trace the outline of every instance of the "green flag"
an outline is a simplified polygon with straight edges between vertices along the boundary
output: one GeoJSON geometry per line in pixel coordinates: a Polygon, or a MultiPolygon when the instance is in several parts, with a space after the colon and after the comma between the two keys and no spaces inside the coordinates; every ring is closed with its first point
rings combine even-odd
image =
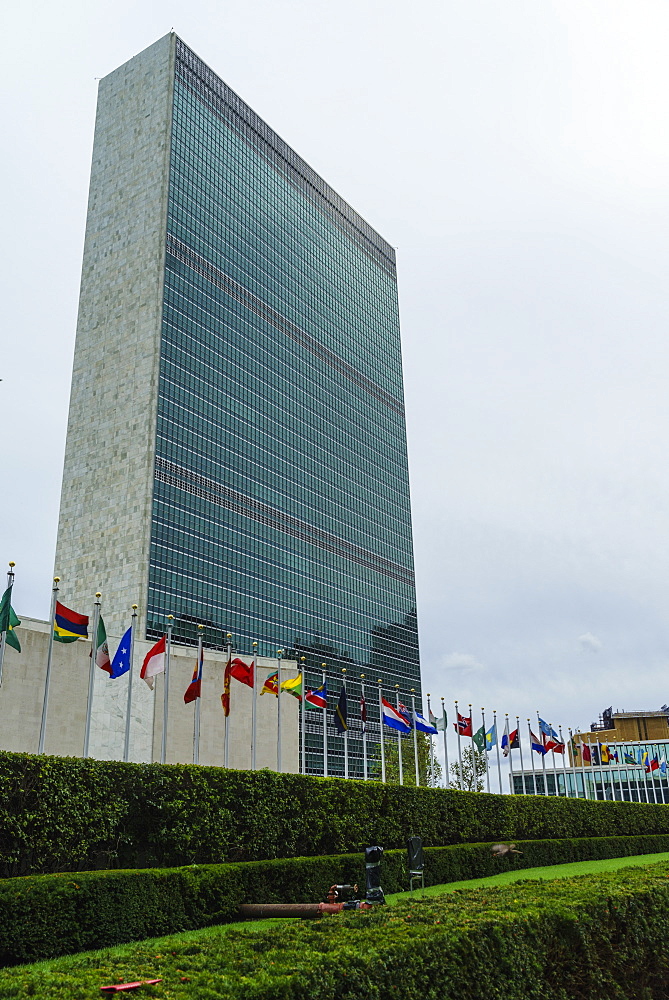
{"type": "Polygon", "coordinates": [[[11,606],[11,596],[12,586],[10,585],[6,590],[0,602],[0,634],[5,632],[5,642],[21,653],[21,647],[18,638],[14,632],[15,627],[20,626],[21,622],[11,606]]]}
{"type": "Polygon", "coordinates": [[[486,750],[486,734],[483,725],[479,730],[473,734],[472,739],[474,743],[479,750],[486,750]]]}

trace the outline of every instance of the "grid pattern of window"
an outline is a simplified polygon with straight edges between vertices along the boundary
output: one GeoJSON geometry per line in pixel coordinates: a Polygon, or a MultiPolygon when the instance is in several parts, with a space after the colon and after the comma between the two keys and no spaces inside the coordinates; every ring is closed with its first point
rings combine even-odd
{"type": "MultiPolygon", "coordinates": [[[[175,640],[191,641],[195,622],[204,622],[211,645],[223,645],[222,633],[232,632],[236,648],[248,652],[256,639],[260,655],[273,655],[277,648],[304,659],[308,684],[318,685],[323,661],[332,677],[331,694],[338,696],[342,666],[353,679],[365,670],[406,692],[420,684],[397,292],[393,250],[182,43],[177,42],[149,589],[148,635],[161,633],[166,613],[176,615],[175,640]]],[[[315,714],[307,729],[308,771],[322,773],[322,731],[315,714]]],[[[363,751],[352,731],[349,741],[353,775],[363,751]]],[[[341,740],[334,737],[329,771],[337,774],[341,740]]],[[[370,725],[378,721],[378,709],[370,705],[370,725]]]]}

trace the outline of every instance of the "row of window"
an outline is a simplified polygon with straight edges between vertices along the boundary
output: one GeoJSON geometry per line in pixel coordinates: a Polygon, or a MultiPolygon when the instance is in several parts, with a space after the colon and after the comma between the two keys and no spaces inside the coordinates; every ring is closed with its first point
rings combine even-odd
{"type": "Polygon", "coordinates": [[[266,188],[260,189],[253,175],[254,161],[244,144],[232,149],[226,162],[217,162],[210,149],[203,150],[198,173],[188,161],[197,145],[198,122],[185,121],[181,146],[176,131],[173,152],[172,199],[178,218],[183,218],[194,235],[217,226],[240,247],[252,240],[251,253],[247,254],[252,278],[257,281],[264,270],[269,276],[281,268],[290,268],[281,275],[275,289],[281,299],[291,287],[299,285],[301,272],[314,266],[298,259],[306,252],[312,255],[326,253],[316,282],[326,295],[331,281],[340,281],[343,290],[342,305],[357,295],[358,300],[349,322],[354,323],[369,313],[372,330],[378,323],[379,308],[383,311],[385,298],[391,305],[388,315],[396,321],[397,309],[395,284],[379,283],[379,269],[369,269],[369,260],[359,254],[338,229],[309,203],[297,199],[290,186],[284,189],[291,203],[275,207],[277,217],[273,231],[254,237],[254,229],[262,225],[263,195],[266,188]],[[264,245],[271,247],[265,267],[258,258],[264,245]],[[189,225],[184,213],[195,213],[189,225]],[[308,242],[302,246],[308,232],[308,242]]]}
{"type": "Polygon", "coordinates": [[[327,276],[319,283],[310,278],[308,290],[296,285],[285,291],[284,300],[271,304],[264,293],[251,290],[247,275],[242,283],[230,276],[230,266],[222,268],[210,260],[211,254],[205,254],[188,244],[200,242],[189,233],[189,243],[169,232],[167,240],[167,270],[178,277],[170,278],[170,288],[187,287],[186,301],[192,299],[196,309],[203,307],[212,314],[213,324],[197,313],[188,313],[199,318],[204,328],[219,326],[221,305],[229,309],[234,301],[244,308],[233,310],[245,318],[253,315],[266,325],[268,333],[274,336],[278,330],[316,357],[329,362],[333,370],[349,376],[353,382],[381,395],[391,408],[398,407],[402,412],[402,377],[398,335],[392,332],[391,317],[397,313],[388,306],[387,317],[376,307],[373,327],[361,324],[357,304],[349,302],[348,288],[337,290],[337,305],[346,305],[353,313],[351,318],[333,315],[328,303],[328,292],[333,290],[327,276]],[[296,309],[289,315],[291,304],[299,304],[303,322],[295,319],[296,309]]]}
{"type": "Polygon", "coordinates": [[[222,110],[237,121],[247,139],[252,135],[254,146],[259,141],[273,159],[281,159],[285,164],[286,169],[294,171],[304,183],[318,193],[332,210],[338,212],[346,223],[353,226],[373,245],[374,249],[393,260],[393,249],[290,147],[204,63],[178,39],[176,70],[190,90],[196,93],[201,100],[206,100],[209,107],[219,115],[222,110]]]}
{"type": "Polygon", "coordinates": [[[176,563],[179,551],[215,565],[257,560],[257,574],[267,573],[270,566],[279,565],[290,569],[292,565],[308,567],[301,576],[317,579],[320,585],[330,585],[344,592],[363,588],[378,607],[393,606],[413,601],[414,584],[394,573],[381,572],[382,567],[360,560],[351,559],[348,554],[317,546],[305,538],[300,538],[229,509],[216,510],[217,518],[210,517],[194,497],[193,504],[180,492],[158,481],[155,488],[153,540],[170,546],[176,563]]]}
{"type": "MultiPolygon", "coordinates": [[[[205,554],[182,551],[156,539],[151,552],[152,581],[164,589],[168,587],[184,600],[210,607],[221,607],[232,602],[249,614],[267,616],[286,608],[286,615],[291,618],[298,612],[336,629],[340,623],[365,634],[376,625],[381,615],[393,614],[397,617],[402,612],[390,600],[374,602],[374,594],[366,595],[360,587],[341,587],[321,576],[307,576],[291,571],[280,563],[263,562],[250,552],[224,551],[225,561],[220,563],[207,559],[205,554]]],[[[386,651],[391,650],[394,642],[410,642],[410,627],[397,625],[394,640],[380,639],[380,646],[386,651]]]]}
{"type": "MultiPolygon", "coordinates": [[[[156,460],[156,480],[173,488],[169,495],[178,499],[180,490],[189,495],[181,498],[183,504],[193,510],[192,496],[205,502],[251,519],[306,543],[407,583],[413,584],[413,571],[410,560],[404,564],[397,562],[398,551],[390,545],[385,553],[381,532],[368,533],[356,538],[343,522],[332,519],[333,531],[299,515],[289,513],[277,503],[277,497],[270,494],[268,503],[247,488],[243,491],[235,490],[232,486],[215,481],[179,464],[158,456],[156,460]]],[[[215,520],[224,521],[227,515],[213,511],[215,520]]]]}
{"type": "MultiPolygon", "coordinates": [[[[242,105],[242,114],[234,110],[229,101],[213,95],[210,88],[203,84],[197,72],[190,72],[180,65],[182,86],[177,76],[175,91],[175,116],[182,96],[196,95],[200,111],[207,109],[207,123],[202,123],[205,131],[214,132],[214,122],[229,122],[237,134],[267,162],[275,169],[280,169],[294,187],[315,202],[319,209],[330,216],[340,228],[357,241],[368,255],[392,274],[394,270],[394,250],[286,144],[234,94],[228,90],[236,105],[242,105]]],[[[195,119],[205,117],[192,108],[189,117],[195,119]]],[[[217,87],[227,89],[220,80],[217,87]]],[[[220,95],[221,90],[217,89],[215,94],[220,95]]],[[[212,72],[205,67],[207,75],[212,72]]]]}

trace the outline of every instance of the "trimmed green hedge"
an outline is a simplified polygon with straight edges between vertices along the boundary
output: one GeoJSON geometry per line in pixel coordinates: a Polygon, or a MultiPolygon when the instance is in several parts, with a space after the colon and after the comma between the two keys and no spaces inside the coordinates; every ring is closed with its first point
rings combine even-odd
{"type": "Polygon", "coordinates": [[[293,921],[262,929],[243,926],[199,937],[154,939],[113,952],[100,952],[57,960],[47,965],[0,971],[0,994],[4,1000],[27,1000],[30,996],[93,997],[104,983],[162,977],[162,982],[143,991],[152,996],[185,1000],[194,997],[222,1000],[409,1000],[492,1000],[660,1000],[668,995],[669,939],[664,931],[669,917],[669,864],[660,864],[550,882],[524,881],[508,886],[464,891],[315,921],[293,921]]]}
{"type": "MultiPolygon", "coordinates": [[[[240,902],[298,902],[321,901],[334,881],[364,884],[364,860],[360,854],[343,855],[170,869],[151,869],[34,876],[0,881],[0,965],[16,964],[235,920],[240,902]]],[[[543,865],[669,851],[669,835],[644,837],[522,842],[518,845],[524,854],[514,856],[512,861],[492,857],[490,844],[459,845],[425,850],[425,882],[431,885],[490,875],[513,868],[520,869],[543,865]]],[[[407,890],[406,851],[386,851],[382,864],[382,886],[387,893],[407,890]]]]}
{"type": "Polygon", "coordinates": [[[597,802],[550,797],[476,794],[451,790],[401,787],[369,782],[179,765],[141,765],[66,758],[0,753],[0,877],[101,868],[142,868],[334,854],[360,850],[373,842],[388,848],[402,847],[409,835],[419,834],[426,845],[573,837],[591,837],[669,833],[669,809],[664,805],[618,802],[597,802]]]}

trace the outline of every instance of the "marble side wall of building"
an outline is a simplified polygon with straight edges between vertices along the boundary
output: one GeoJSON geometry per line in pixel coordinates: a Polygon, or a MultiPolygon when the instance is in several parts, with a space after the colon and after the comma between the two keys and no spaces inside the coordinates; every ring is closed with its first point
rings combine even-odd
{"type": "Polygon", "coordinates": [[[88,606],[99,589],[105,596],[105,622],[119,631],[132,603],[140,606],[140,627],[144,633],[154,470],[157,395],[159,372],[175,36],[167,35],[100,81],[92,164],[56,556],[54,571],[61,579],[61,600],[70,607],[88,606]]]}

